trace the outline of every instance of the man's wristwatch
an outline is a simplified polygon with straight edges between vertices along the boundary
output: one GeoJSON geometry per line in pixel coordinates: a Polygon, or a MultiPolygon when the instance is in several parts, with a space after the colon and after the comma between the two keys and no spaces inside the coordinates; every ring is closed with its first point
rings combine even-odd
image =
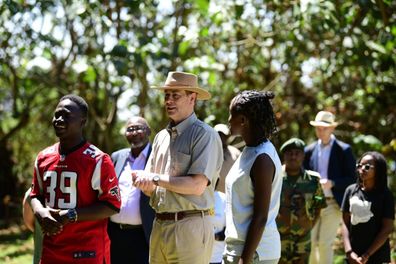
{"type": "Polygon", "coordinates": [[[152,179],[153,183],[157,186],[159,186],[160,176],[158,175],[154,175],[152,179]]]}
{"type": "Polygon", "coordinates": [[[76,210],[74,208],[72,209],[68,209],[66,216],[67,216],[69,223],[73,223],[76,222],[78,217],[77,214],[76,210]]]}

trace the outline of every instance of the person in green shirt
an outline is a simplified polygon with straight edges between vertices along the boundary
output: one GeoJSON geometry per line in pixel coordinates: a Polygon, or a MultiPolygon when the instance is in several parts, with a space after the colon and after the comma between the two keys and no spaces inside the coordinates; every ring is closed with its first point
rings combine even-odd
{"type": "Polygon", "coordinates": [[[318,218],[321,208],[326,207],[326,201],[319,181],[321,176],[316,172],[303,169],[302,165],[304,160],[304,151],[305,143],[301,139],[295,138],[291,138],[281,146],[280,151],[283,156],[283,183],[282,187],[280,208],[277,220],[278,227],[281,237],[281,258],[279,263],[308,263],[310,251],[311,239],[310,233],[313,226],[318,218]]]}

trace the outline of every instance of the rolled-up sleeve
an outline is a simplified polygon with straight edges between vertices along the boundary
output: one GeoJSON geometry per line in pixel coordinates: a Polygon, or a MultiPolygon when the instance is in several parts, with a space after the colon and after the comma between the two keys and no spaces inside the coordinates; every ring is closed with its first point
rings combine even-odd
{"type": "Polygon", "coordinates": [[[191,165],[188,171],[188,174],[202,174],[206,176],[211,183],[214,178],[218,176],[218,172],[220,171],[223,161],[223,157],[221,141],[219,137],[217,133],[218,132],[205,130],[199,133],[194,142],[191,160],[191,165]]]}

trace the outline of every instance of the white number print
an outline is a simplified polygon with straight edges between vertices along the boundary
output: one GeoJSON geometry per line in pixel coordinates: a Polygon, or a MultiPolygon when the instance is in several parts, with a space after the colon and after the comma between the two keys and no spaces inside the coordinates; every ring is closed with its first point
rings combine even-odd
{"type": "Polygon", "coordinates": [[[62,197],[57,198],[57,194],[56,190],[58,173],[55,171],[46,171],[43,178],[45,182],[49,181],[49,184],[46,190],[49,196],[46,200],[46,204],[54,209],[56,205],[56,198],[57,200],[57,208],[66,209],[75,208],[77,199],[76,188],[77,173],[68,171],[64,171],[60,174],[59,189],[62,195],[69,195],[68,199],[60,198],[62,197]],[[66,183],[68,180],[70,184],[66,185],[66,183]]]}
{"type": "Polygon", "coordinates": [[[53,208],[55,204],[55,199],[56,195],[55,191],[57,179],[57,172],[55,171],[46,171],[43,176],[44,183],[45,182],[50,181],[50,182],[46,190],[49,195],[49,196],[48,200],[46,197],[46,204],[51,207],[53,208]]]}

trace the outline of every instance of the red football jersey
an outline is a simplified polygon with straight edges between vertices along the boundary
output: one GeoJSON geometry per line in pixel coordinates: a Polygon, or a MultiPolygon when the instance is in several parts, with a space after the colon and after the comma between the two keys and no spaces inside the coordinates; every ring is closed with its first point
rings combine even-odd
{"type": "MultiPolygon", "coordinates": [[[[36,158],[31,197],[43,198],[45,205],[57,209],[81,208],[89,206],[98,201],[102,202],[119,211],[121,202],[117,179],[112,162],[109,156],[93,145],[86,143],[67,155],[59,155],[59,142],[40,152],[36,158]]],[[[44,235],[41,263],[76,263],[97,264],[110,263],[110,243],[107,233],[107,219],[91,221],[84,221],[66,224],[60,234],[52,236],[44,235]]]]}

